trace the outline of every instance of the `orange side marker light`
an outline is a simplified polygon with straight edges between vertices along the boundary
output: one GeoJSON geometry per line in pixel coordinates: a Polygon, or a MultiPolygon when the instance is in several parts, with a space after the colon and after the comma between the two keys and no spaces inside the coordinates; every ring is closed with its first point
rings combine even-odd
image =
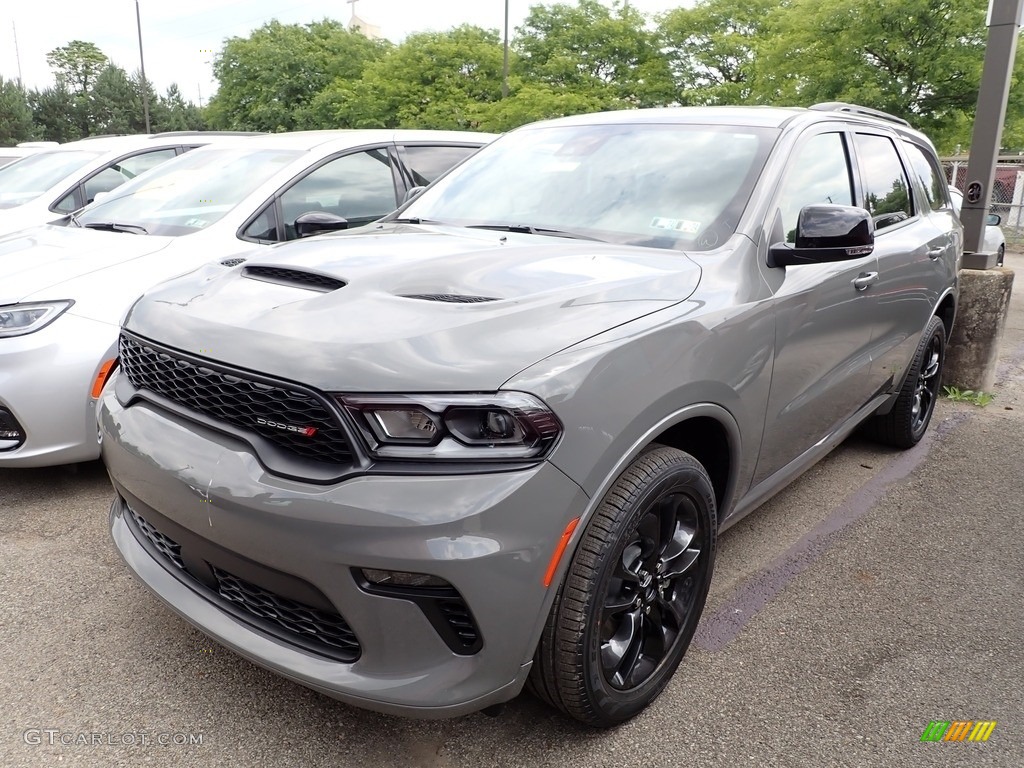
{"type": "Polygon", "coordinates": [[[91,392],[92,399],[98,399],[106,382],[116,366],[117,357],[104,362],[99,371],[94,382],[91,392]]]}
{"type": "Polygon", "coordinates": [[[562,534],[558,543],[554,551],[545,574],[543,583],[545,587],[549,587],[553,579],[558,566],[567,546],[572,534],[579,523],[580,518],[577,517],[568,523],[562,534]]]}

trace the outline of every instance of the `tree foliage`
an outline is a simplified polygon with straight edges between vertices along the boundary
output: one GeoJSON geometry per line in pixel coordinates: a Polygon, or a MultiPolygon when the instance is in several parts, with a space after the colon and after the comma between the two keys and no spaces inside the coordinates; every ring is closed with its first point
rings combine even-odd
{"type": "Polygon", "coordinates": [[[382,56],[389,44],[370,40],[357,32],[348,31],[340,22],[325,20],[305,25],[285,25],[275,20],[257,29],[247,38],[234,37],[228,40],[214,62],[214,72],[220,87],[208,106],[209,121],[215,126],[223,129],[279,131],[311,127],[309,108],[315,97],[336,81],[358,81],[368,63],[382,56]]]}
{"type": "Polygon", "coordinates": [[[537,81],[592,99],[599,99],[611,106],[626,105],[640,107],[660,105],[672,101],[672,82],[667,60],[660,52],[656,32],[647,29],[645,17],[634,7],[615,0],[610,8],[597,0],[579,0],[578,4],[558,3],[549,6],[534,5],[517,33],[515,48],[519,55],[519,72],[526,81],[537,81]]]}
{"type": "Polygon", "coordinates": [[[94,43],[77,40],[73,40],[64,46],[53,49],[46,56],[47,63],[54,70],[57,85],[65,88],[80,97],[86,97],[100,74],[106,66],[108,61],[107,57],[94,43]]]}
{"type": "Polygon", "coordinates": [[[32,112],[26,92],[18,82],[6,80],[0,75],[0,145],[10,145],[33,138],[34,130],[32,119],[32,112]]]}

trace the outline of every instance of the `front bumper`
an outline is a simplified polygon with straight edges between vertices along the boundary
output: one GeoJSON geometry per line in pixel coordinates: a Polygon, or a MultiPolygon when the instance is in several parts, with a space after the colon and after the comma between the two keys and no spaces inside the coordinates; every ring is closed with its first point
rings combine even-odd
{"type": "Polygon", "coordinates": [[[10,413],[26,435],[22,441],[0,441],[0,468],[40,467],[93,460],[100,456],[96,425],[96,401],[91,398],[91,388],[103,362],[115,356],[118,327],[73,315],[69,311],[40,331],[23,336],[0,339],[0,407],[10,413]]]}
{"type": "Polygon", "coordinates": [[[252,661],[302,684],[352,704],[384,712],[422,717],[447,717],[472,712],[515,697],[523,686],[554,589],[542,586],[545,571],[565,524],[585,510],[587,498],[580,488],[547,462],[516,472],[455,476],[362,476],[329,486],[317,486],[269,475],[243,445],[141,402],[123,409],[108,386],[99,410],[104,457],[117,493],[110,519],[113,539],[124,560],[141,581],[190,623],[252,661]],[[215,593],[145,544],[133,513],[196,544],[215,568],[248,568],[248,581],[298,582],[320,595],[344,618],[361,645],[356,661],[333,660],[255,626],[221,605],[215,593]],[[474,654],[455,654],[414,601],[369,593],[355,580],[353,567],[425,573],[444,578],[462,595],[478,628],[483,644],[474,654]]]}

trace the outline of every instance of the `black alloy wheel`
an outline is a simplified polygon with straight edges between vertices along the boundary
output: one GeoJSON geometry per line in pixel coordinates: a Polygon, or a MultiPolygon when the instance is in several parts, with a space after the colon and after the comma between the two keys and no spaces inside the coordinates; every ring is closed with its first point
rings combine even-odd
{"type": "Polygon", "coordinates": [[[664,446],[654,446],[636,458],[618,478],[587,525],[558,592],[534,660],[528,687],[539,697],[578,720],[597,727],[610,727],[637,715],[659,695],[671,679],[691,641],[705,603],[713,568],[717,538],[716,498],[707,471],[689,454],[664,446]]]}
{"type": "Polygon", "coordinates": [[[885,444],[904,449],[912,447],[922,439],[928,427],[941,391],[941,382],[947,338],[945,326],[938,317],[932,316],[922,336],[909,370],[894,404],[888,413],[874,416],[865,423],[864,430],[868,437],[885,444]]]}

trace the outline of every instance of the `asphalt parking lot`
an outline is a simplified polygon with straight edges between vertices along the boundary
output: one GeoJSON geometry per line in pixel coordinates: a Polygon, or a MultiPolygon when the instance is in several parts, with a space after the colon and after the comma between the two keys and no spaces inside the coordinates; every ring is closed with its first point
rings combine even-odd
{"type": "MultiPolygon", "coordinates": [[[[598,732],[577,726],[523,695],[496,718],[476,715],[449,721],[410,721],[356,710],[281,679],[219,647],[169,612],[130,577],[109,543],[106,522],[111,490],[100,464],[42,470],[0,470],[0,765],[126,766],[318,765],[374,767],[537,766],[1023,766],[1024,758],[1024,285],[1017,284],[994,402],[984,408],[942,400],[926,441],[906,454],[853,438],[781,494],[723,536],[710,600],[696,642],[667,691],[648,712],[614,731],[598,732]],[[986,743],[920,742],[929,721],[997,721],[986,743]]],[[[1024,255],[1007,254],[1007,266],[1024,277],[1024,255]]]]}

